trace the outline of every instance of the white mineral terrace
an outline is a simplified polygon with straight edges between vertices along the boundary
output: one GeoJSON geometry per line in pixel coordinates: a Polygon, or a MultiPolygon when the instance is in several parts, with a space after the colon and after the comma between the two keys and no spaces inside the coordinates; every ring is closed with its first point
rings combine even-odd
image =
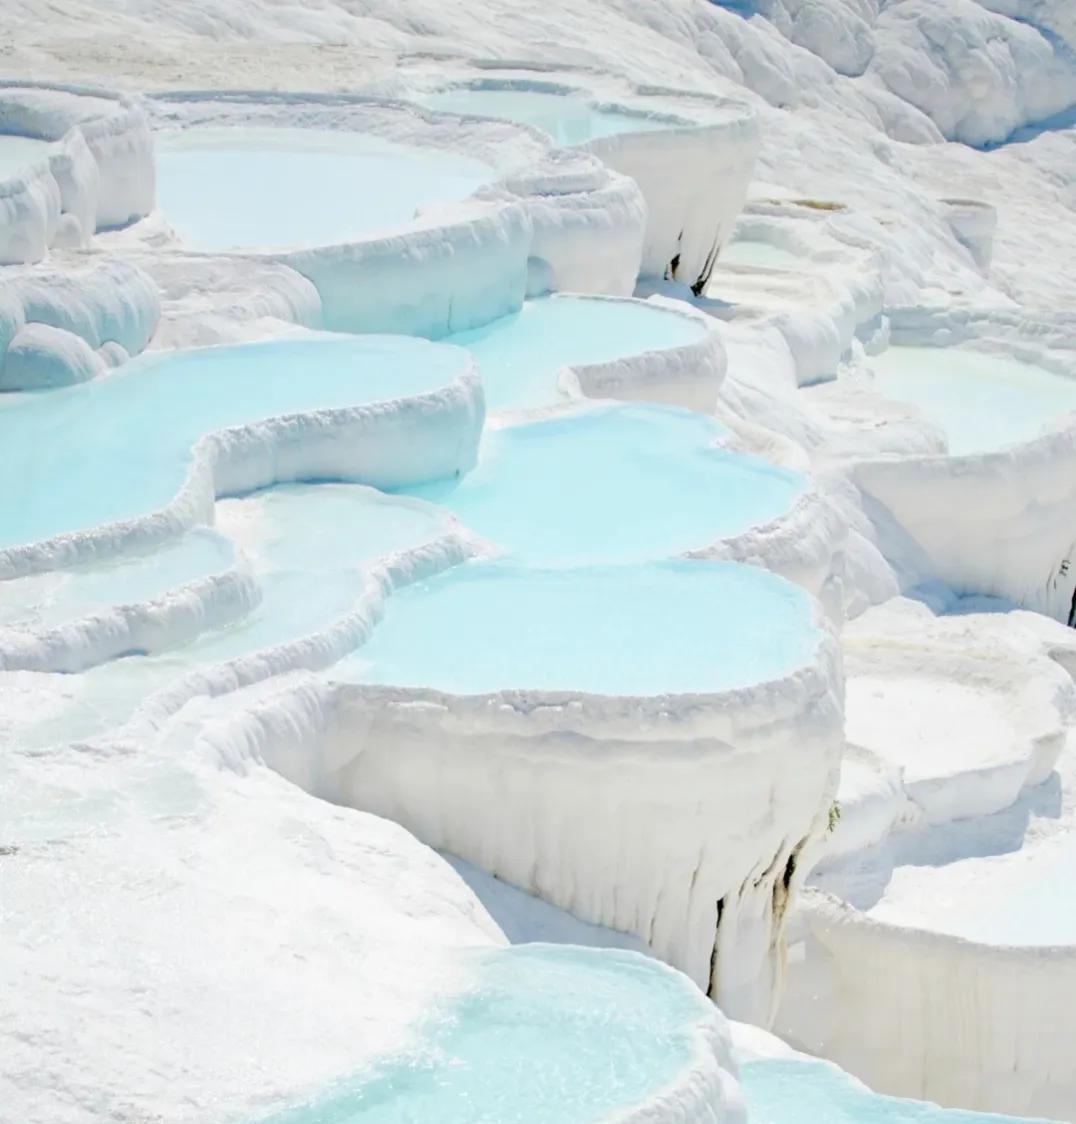
{"type": "Polygon", "coordinates": [[[268,4],[255,0],[177,0],[165,5],[5,0],[0,105],[0,866],[5,932],[0,983],[0,1120],[28,1124],[1039,1124],[1076,1120],[1076,315],[1076,22],[1065,0],[587,0],[268,4]]]}

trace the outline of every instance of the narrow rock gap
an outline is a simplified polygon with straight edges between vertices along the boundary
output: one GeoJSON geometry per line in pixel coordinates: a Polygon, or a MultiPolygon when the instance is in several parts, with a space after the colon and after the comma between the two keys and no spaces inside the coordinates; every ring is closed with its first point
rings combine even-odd
{"type": "Polygon", "coordinates": [[[725,897],[716,901],[716,916],[714,934],[714,941],[711,954],[709,979],[706,993],[708,998],[715,1000],[716,983],[719,957],[719,944],[722,918],[725,907],[725,897]]]}

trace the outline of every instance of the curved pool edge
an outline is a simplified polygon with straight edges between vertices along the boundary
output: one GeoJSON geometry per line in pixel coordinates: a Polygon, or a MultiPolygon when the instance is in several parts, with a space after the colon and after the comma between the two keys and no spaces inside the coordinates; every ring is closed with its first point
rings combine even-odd
{"type": "Polygon", "coordinates": [[[1073,596],[1073,581],[1065,572],[1076,548],[1076,537],[1066,519],[1076,500],[1076,416],[1070,416],[1042,435],[1024,443],[989,452],[959,456],[941,454],[859,460],[851,466],[850,475],[857,488],[886,512],[928,561],[935,575],[955,590],[995,595],[1064,621],[1073,596]],[[930,505],[920,502],[923,495],[931,496],[930,505]]]}
{"type": "Polygon", "coordinates": [[[0,671],[75,672],[133,653],[156,654],[191,639],[206,630],[228,624],[250,613],[259,603],[262,595],[251,573],[240,563],[232,568],[196,581],[179,584],[158,597],[136,602],[118,603],[57,626],[43,629],[0,628],[0,671]]]}
{"type": "Polygon", "coordinates": [[[1069,998],[1076,988],[1076,946],[1024,947],[985,944],[957,936],[876,919],[817,889],[800,893],[796,922],[802,925],[802,950],[775,1027],[783,1038],[828,1057],[879,1091],[955,1104],[977,1110],[1064,1119],[1076,1099],[1076,1087],[1068,1044],[1076,1031],[1076,1018],[1069,998]],[[819,1005],[807,996],[815,973],[824,973],[839,986],[843,1000],[831,1019],[818,1019],[819,1005]],[[968,1020],[973,1009],[976,1032],[968,1035],[968,1020]]]}
{"type": "Polygon", "coordinates": [[[413,1051],[372,1060],[366,1068],[259,1119],[259,1124],[303,1124],[312,1119],[371,1117],[378,1120],[537,1119],[536,1108],[543,1120],[599,1124],[744,1124],[745,1118],[727,1026],[721,1013],[680,973],[638,953],[533,942],[504,948],[465,951],[458,957],[464,973],[458,992],[441,997],[433,1014],[420,1023],[422,1034],[413,1051]],[[618,1059],[620,1066],[603,1085],[587,1078],[590,1053],[618,1059]],[[661,1045],[648,1051],[639,1036],[653,1030],[661,1045]],[[504,1072],[513,1073],[522,1061],[528,1072],[506,1086],[504,1072]],[[598,1019],[606,1032],[596,1038],[586,1030],[598,1019]],[[522,1097],[523,1113],[505,1098],[522,1097]],[[530,1039],[551,1034],[541,1048],[530,1039]],[[510,1030],[501,1024],[506,1016],[513,1020],[510,1030]]]}
{"type": "Polygon", "coordinates": [[[653,301],[610,295],[558,292],[551,295],[552,300],[567,299],[650,307],[680,318],[697,326],[704,334],[697,340],[671,347],[643,351],[621,358],[598,363],[572,365],[562,368],[558,381],[561,390],[570,397],[585,400],[615,399],[619,401],[654,402],[712,415],[727,371],[727,356],[720,332],[713,320],[684,303],[662,299],[653,301]]]}
{"type": "Polygon", "coordinates": [[[0,398],[7,392],[54,388],[99,376],[145,351],[161,319],[161,302],[155,283],[134,263],[119,256],[97,259],[84,264],[67,261],[61,267],[48,262],[4,267],[8,286],[0,301],[0,398]],[[9,358],[21,352],[18,369],[13,375],[9,358]]]}
{"type": "Polygon", "coordinates": [[[401,332],[434,338],[482,325],[519,309],[525,296],[548,285],[630,293],[637,272],[644,211],[635,185],[580,154],[566,164],[552,156],[548,138],[536,130],[508,122],[432,112],[403,99],[355,93],[334,95],[233,90],[163,92],[152,101],[156,122],[183,128],[190,125],[296,124],[370,133],[381,138],[484,157],[502,177],[463,200],[431,206],[403,227],[336,245],[203,252],[174,248],[199,257],[282,261],[311,281],[321,294],[324,326],[341,331],[401,332]]]}
{"type": "Polygon", "coordinates": [[[795,860],[809,840],[824,829],[835,784],[841,737],[839,648],[817,611],[818,641],[812,662],[780,680],[713,695],[622,697],[562,692],[498,692],[480,697],[331,681],[317,689],[318,722],[301,738],[274,733],[273,707],[286,706],[286,692],[265,707],[255,740],[258,758],[312,794],[393,819],[430,846],[446,849],[590,922],[637,934],[731,1011],[767,1018],[783,968],[784,905],[802,877],[795,860]],[[762,827],[741,794],[757,789],[771,811],[762,827]],[[667,840],[660,864],[650,843],[657,834],[667,840]],[[699,786],[700,771],[712,771],[714,785],[699,786]],[[770,932],[770,940],[756,941],[758,925],[770,932]],[[630,880],[615,872],[635,869],[630,880]]]}
{"type": "Polygon", "coordinates": [[[696,91],[632,82],[612,74],[535,64],[531,70],[523,60],[496,61],[473,59],[446,70],[443,64],[435,70],[419,58],[389,79],[369,84],[372,90],[380,89],[405,98],[451,89],[530,91],[580,97],[597,109],[622,110],[631,115],[669,118],[671,128],[644,132],[626,132],[594,139],[577,147],[598,156],[609,168],[638,182],[648,210],[640,269],[643,276],[672,278],[701,291],[744,203],[760,141],[756,113],[745,103],[696,91]],[[691,178],[669,175],[669,167],[692,167],[691,178]]]}
{"type": "Polygon", "coordinates": [[[688,93],[640,90],[634,97],[662,102],[665,113],[681,112],[684,128],[629,135],[610,151],[557,149],[541,130],[495,118],[431,111],[407,99],[408,90],[328,95],[248,90],[167,92],[152,99],[155,120],[179,125],[308,120],[311,113],[351,114],[364,121],[343,128],[374,128],[377,113],[412,116],[411,123],[379,134],[414,139],[415,121],[428,126],[446,122],[503,136],[510,155],[492,158],[503,177],[461,203],[432,207],[425,213],[451,252],[445,263],[420,228],[342,245],[262,252],[262,256],[283,261],[308,277],[321,291],[327,327],[341,330],[400,331],[433,336],[482,324],[518,308],[525,293],[571,289],[628,295],[639,273],[707,274],[716,259],[716,243],[727,237],[744,199],[758,141],[754,114],[746,105],[721,101],[718,107],[688,93]],[[707,189],[703,205],[694,197],[703,193],[704,179],[668,181],[665,162],[669,143],[722,163],[715,181],[726,185],[717,216],[714,193],[707,189]],[[491,233],[469,211],[515,209],[523,229],[508,237],[491,233]],[[400,275],[390,285],[378,284],[377,242],[405,240],[391,262],[400,275]],[[444,276],[426,293],[437,313],[433,315],[408,293],[422,286],[431,263],[444,276]],[[468,259],[467,269],[453,268],[452,255],[468,259]],[[635,154],[634,144],[662,146],[635,154]],[[730,168],[726,148],[738,153],[730,168]],[[364,300],[354,298],[352,287],[363,290],[364,300]],[[407,261],[415,253],[426,262],[407,261]]]}
{"type": "Polygon", "coordinates": [[[0,549],[0,580],[102,559],[130,548],[141,549],[174,537],[197,523],[211,523],[215,497],[228,492],[248,492],[274,484],[313,479],[346,478],[380,488],[402,487],[467,470],[475,461],[484,419],[484,394],[473,360],[467,356],[454,380],[443,389],[351,407],[330,408],[267,418],[205,434],[191,448],[191,460],[182,488],[166,506],[150,514],[0,549]]]}
{"type": "Polygon", "coordinates": [[[0,264],[20,264],[43,260],[52,244],[85,245],[96,231],[124,225],[152,211],[155,179],[149,126],[138,99],[102,88],[22,79],[1,79],[0,102],[23,123],[24,135],[57,141],[57,149],[0,183],[0,264]],[[89,102],[108,102],[111,107],[94,112],[89,102]],[[75,107],[82,100],[83,110],[75,107]]]}
{"type": "Polygon", "coordinates": [[[776,518],[757,525],[742,533],[685,553],[686,558],[733,561],[762,567],[802,587],[818,599],[826,615],[835,622],[841,622],[844,616],[843,563],[842,551],[847,529],[834,505],[815,487],[812,478],[806,477],[807,488],[795,501],[791,509],[776,518]]]}

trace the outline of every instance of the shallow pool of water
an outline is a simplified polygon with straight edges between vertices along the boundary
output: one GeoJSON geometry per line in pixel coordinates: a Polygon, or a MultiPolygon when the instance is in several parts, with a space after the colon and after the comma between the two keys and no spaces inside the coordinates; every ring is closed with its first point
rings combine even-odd
{"type": "Polygon", "coordinates": [[[543,570],[500,561],[469,563],[395,592],[369,641],[333,670],[333,677],[371,683],[430,688],[458,694],[476,694],[515,689],[634,695],[720,691],[778,678],[810,662],[818,641],[807,593],[761,568],[724,563],[678,561],[636,566],[543,570]]]}
{"type": "Polygon", "coordinates": [[[504,411],[548,405],[564,397],[557,384],[557,375],[564,366],[593,364],[628,357],[649,350],[666,350],[702,340],[707,331],[705,324],[652,303],[572,297],[553,297],[528,301],[519,312],[473,330],[446,337],[445,342],[469,348],[478,363],[489,411],[504,411]]]}
{"type": "Polygon", "coordinates": [[[383,1062],[300,1105],[262,1119],[265,1124],[597,1124],[665,1089],[694,1061],[696,1027],[709,1017],[705,999],[686,978],[637,953],[531,945],[471,953],[472,990],[430,1018],[422,1050],[383,1062]]]}
{"type": "Polygon", "coordinates": [[[471,89],[461,88],[423,95],[417,99],[424,107],[437,111],[491,117],[537,127],[549,134],[558,146],[573,146],[600,138],[624,133],[658,131],[678,126],[678,122],[651,116],[595,107],[582,97],[537,91],[502,89],[471,89]]]}
{"type": "Polygon", "coordinates": [[[154,656],[135,655],[93,667],[76,676],[41,676],[43,687],[49,687],[49,700],[8,736],[13,743],[33,747],[91,738],[124,723],[149,697],[197,669],[284,644],[328,628],[353,609],[363,589],[363,573],[376,559],[435,540],[444,531],[443,515],[408,500],[396,500],[358,485],[329,484],[283,486],[218,503],[216,527],[246,553],[262,592],[262,600],[246,617],[206,631],[186,644],[154,656]]]}
{"type": "Polygon", "coordinates": [[[741,1062],[739,1067],[741,1084],[746,1098],[751,1124],[1035,1124],[1029,1119],[942,1108],[931,1103],[875,1094],[832,1066],[809,1060],[776,1058],[741,1062]]]}
{"type": "Polygon", "coordinates": [[[23,543],[149,513],[169,503],[183,484],[196,440],[220,428],[291,413],[361,404],[425,392],[450,384],[466,366],[466,356],[457,350],[402,337],[324,337],[164,353],[139,359],[100,379],[59,390],[8,396],[0,412],[0,447],[4,448],[6,473],[21,484],[0,494],[0,546],[23,543]]]}
{"type": "Polygon", "coordinates": [[[201,250],[265,247],[330,245],[348,242],[410,223],[421,205],[464,198],[497,175],[492,168],[478,160],[442,150],[398,144],[369,134],[315,129],[234,127],[170,130],[156,134],[158,207],[188,247],[201,250]]]}
{"type": "Polygon", "coordinates": [[[9,134],[0,134],[0,179],[4,179],[47,156],[53,146],[51,142],[39,139],[9,134]]]}
{"type": "Polygon", "coordinates": [[[772,243],[754,239],[735,239],[725,244],[721,249],[718,261],[718,265],[733,265],[759,267],[785,270],[803,269],[807,260],[802,256],[772,243]]]}
{"type": "Polygon", "coordinates": [[[784,514],[803,490],[806,482],[796,473],[715,447],[727,433],[713,418],[669,407],[620,404],[598,406],[574,414],[486,432],[478,466],[465,477],[416,488],[411,493],[449,508],[470,529],[518,557],[538,562],[575,563],[635,561],[673,556],[739,533],[784,514]]]}
{"type": "Polygon", "coordinates": [[[196,528],[151,552],[123,555],[94,564],[32,575],[0,582],[0,625],[46,628],[120,604],[131,604],[156,599],[171,589],[230,569],[235,563],[235,550],[227,539],[208,528],[196,528]]]}
{"type": "Polygon", "coordinates": [[[218,504],[218,526],[236,539],[250,558],[263,593],[261,603],[251,614],[223,628],[209,631],[171,657],[191,666],[221,662],[286,643],[331,627],[353,609],[362,591],[364,570],[379,558],[429,542],[443,532],[443,520],[437,511],[386,498],[374,490],[357,486],[328,484],[278,487],[218,504]]]}
{"type": "Polygon", "coordinates": [[[1049,423],[1076,409],[1076,380],[1051,373],[1044,368],[1004,356],[959,347],[937,348],[914,346],[895,346],[871,360],[879,389],[887,396],[912,403],[948,434],[950,453],[958,455],[986,452],[1036,437],[1049,423]]]}

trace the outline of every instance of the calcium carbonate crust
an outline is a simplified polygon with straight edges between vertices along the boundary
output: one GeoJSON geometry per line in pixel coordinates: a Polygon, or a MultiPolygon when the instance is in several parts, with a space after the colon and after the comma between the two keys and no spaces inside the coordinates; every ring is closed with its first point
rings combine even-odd
{"type": "Polygon", "coordinates": [[[815,889],[802,892],[797,917],[803,928],[802,954],[842,997],[839,1013],[830,1018],[811,995],[793,985],[786,997],[775,1029],[799,1048],[823,1055],[859,1076],[877,1091],[898,1093],[991,1112],[1069,1119],[1076,1099],[1076,1083],[1071,1058],[1072,996],[1076,990],[1076,949],[1070,946],[1025,948],[984,944],[945,934],[883,922],[815,889]]]}
{"type": "Polygon", "coordinates": [[[819,642],[810,663],[778,680],[714,694],[636,697],[525,690],[463,696],[431,690],[338,683],[325,691],[325,719],[312,739],[263,747],[263,759],[316,795],[394,819],[429,845],[450,851],[588,921],[646,938],[658,956],[686,972],[726,1009],[768,1018],[781,976],[784,906],[798,882],[797,855],[825,823],[841,748],[841,678],[836,641],[819,620],[819,642]],[[771,793],[765,816],[741,797],[747,790],[771,793]],[[789,770],[786,752],[791,738],[797,746],[797,767],[789,770]],[[660,855],[652,846],[655,833],[663,839],[660,855]]]}
{"type": "Polygon", "coordinates": [[[1005,598],[1021,606],[1064,620],[1070,611],[1075,577],[1071,572],[1076,539],[1068,517],[1076,498],[1076,419],[1068,417],[1037,438],[988,453],[958,456],[934,455],[864,459],[850,469],[854,483],[894,521],[908,537],[926,569],[957,591],[983,593],[1005,598]]]}
{"type": "MultiPolygon", "coordinates": [[[[558,377],[559,388],[569,397],[654,402],[681,407],[707,414],[713,413],[727,368],[727,359],[721,336],[709,319],[687,306],[659,300],[655,301],[666,313],[688,321],[704,330],[700,339],[672,347],[651,350],[599,363],[574,365],[563,368],[558,377]]],[[[565,293],[553,295],[552,299],[568,298],[620,303],[629,306],[640,302],[616,297],[565,293]]]]}
{"type": "MultiPolygon", "coordinates": [[[[629,295],[640,270],[703,285],[742,205],[757,148],[757,127],[747,106],[665,90],[657,93],[636,92],[634,109],[642,116],[666,115],[671,128],[602,139],[579,149],[555,149],[542,131],[487,118],[429,112],[405,101],[358,95],[291,95],[268,92],[168,93],[153,104],[154,123],[176,127],[254,124],[361,131],[407,143],[451,148],[490,162],[502,178],[464,202],[428,207],[405,234],[359,240],[345,246],[301,248],[267,252],[309,278],[319,288],[324,327],[352,331],[401,331],[434,337],[478,326],[518,308],[524,296],[554,289],[629,295]],[[669,175],[667,166],[702,159],[714,165],[709,179],[669,175]]],[[[533,78],[502,79],[503,83],[533,88],[533,78]]],[[[575,88],[538,82],[537,86],[571,94],[575,88]]]]}
{"type": "Polygon", "coordinates": [[[66,386],[93,378],[137,355],[149,345],[160,319],[161,305],[156,286],[141,269],[119,258],[96,259],[87,264],[76,258],[55,256],[50,262],[25,267],[9,266],[3,267],[5,284],[0,294],[0,391],[34,390],[66,386]]]}
{"type": "Polygon", "coordinates": [[[27,263],[43,260],[51,245],[86,246],[96,230],[124,225],[151,212],[156,185],[150,131],[140,104],[130,97],[95,88],[10,80],[0,85],[0,121],[4,132],[55,142],[46,156],[0,182],[0,265],[27,263]]]}
{"type": "Polygon", "coordinates": [[[261,600],[260,588],[245,566],[173,588],[164,595],[145,602],[112,605],[106,609],[50,629],[0,628],[0,671],[21,670],[72,673],[136,652],[152,655],[186,643],[207,629],[220,627],[240,619],[256,609],[261,600]]]}
{"type": "Polygon", "coordinates": [[[206,434],[193,447],[187,477],[178,495],[163,508],[152,514],[0,550],[0,579],[89,562],[131,549],[143,549],[173,537],[197,523],[212,523],[214,499],[220,494],[246,492],[274,484],[313,479],[345,479],[384,489],[400,488],[469,470],[474,463],[484,418],[484,395],[472,358],[461,352],[460,372],[448,386],[427,393],[360,406],[278,416],[206,434]]]}
{"type": "Polygon", "coordinates": [[[571,151],[593,153],[606,167],[636,183],[645,201],[646,217],[641,259],[635,271],[645,277],[666,278],[703,291],[722,245],[728,238],[745,199],[760,142],[754,111],[745,103],[695,90],[630,82],[610,75],[509,61],[475,60],[470,64],[442,63],[434,68],[419,58],[395,70],[390,78],[371,83],[369,88],[405,98],[457,90],[533,92],[568,97],[593,107],[661,121],[669,127],[596,138],[571,151]]]}
{"type": "Polygon", "coordinates": [[[953,596],[923,590],[917,599],[893,599],[845,627],[849,698],[859,675],[880,676],[898,693],[909,680],[938,687],[911,702],[895,738],[884,709],[873,718],[868,699],[848,708],[848,734],[868,747],[851,746],[844,756],[839,790],[840,820],[808,857],[810,888],[793,919],[788,985],[775,1026],[797,1044],[846,1066],[878,1090],[985,1110],[1066,1119],[1074,1094],[1066,1044],[1073,1036],[1069,981],[1076,970],[1076,947],[1017,947],[997,941],[967,939],[945,931],[979,889],[989,894],[989,870],[1034,879],[1032,857],[1071,832],[1071,806],[1066,794],[1071,751],[1062,749],[1073,725],[1075,646],[1069,629],[1031,612],[999,612],[997,602],[955,606],[953,596]],[[954,717],[934,712],[963,705],[999,715],[992,730],[954,733],[942,727],[954,717]]]}
{"type": "Polygon", "coordinates": [[[692,1028],[692,1063],[665,1088],[651,1095],[641,1104],[609,1116],[604,1124],[747,1124],[747,1109],[738,1082],[727,1020],[715,1006],[708,1004],[692,1028]]]}
{"type": "MultiPolygon", "coordinates": [[[[215,736],[228,761],[262,758],[316,793],[378,809],[584,916],[640,934],[736,1012],[766,1019],[780,984],[785,909],[826,822],[840,737],[840,662],[827,632],[815,665],[784,681],[714,698],[616,700],[513,692],[481,699],[305,682],[297,671],[252,721],[230,719],[215,736]],[[679,812],[658,849],[627,773],[679,812]],[[726,799],[723,790],[771,792],[762,825],[726,799]],[[691,821],[700,771],[712,769],[705,817],[691,821]],[[496,795],[489,801],[466,789],[475,776],[496,795]],[[594,777],[617,810],[593,800],[594,777]]],[[[668,113],[681,121],[663,132],[622,135],[559,153],[531,129],[459,118],[468,149],[502,153],[496,182],[465,203],[431,208],[400,235],[350,245],[198,259],[273,272],[272,296],[241,295],[215,325],[198,309],[181,331],[228,334],[233,311],[260,333],[263,320],[445,335],[517,310],[524,295],[567,290],[628,296],[637,273],[700,290],[713,280],[755,157],[752,115],[692,112],[689,96],[604,78],[504,64],[479,68],[440,63],[401,67],[392,80],[405,97],[411,80],[584,94],[596,105],[668,113]]],[[[1073,975],[1071,950],[991,949],[885,924],[811,897],[806,910],[809,957],[834,949],[841,990],[864,1008],[855,1039],[816,1002],[809,1026],[826,1048],[849,1053],[861,1075],[884,1056],[895,1088],[1016,1111],[1059,1112],[1076,1097],[1059,1050],[1057,998],[1073,975]]],[[[854,482],[909,535],[931,571],[961,588],[999,592],[1063,617],[1072,588],[1064,569],[1076,544],[1065,538],[1073,444],[1067,429],[986,458],[859,456],[854,482]],[[940,511],[924,511],[923,495],[939,496],[940,511]]],[[[839,36],[811,4],[769,0],[758,7],[772,25],[846,75],[867,74],[919,105],[923,121],[872,95],[890,133],[934,140],[925,116],[960,139],[990,138],[1057,105],[1070,77],[1027,27],[982,14],[962,26],[918,2],[850,5],[839,36]],[[1025,53],[1042,65],[1015,79],[1004,62],[1025,53]],[[966,62],[985,43],[998,65],[983,74],[966,62]]],[[[828,379],[887,342],[889,317],[905,343],[917,322],[977,339],[967,311],[900,307],[916,271],[856,245],[856,216],[846,215],[844,257],[791,221],[799,203],[762,202],[742,221],[739,232],[802,252],[826,277],[803,284],[741,271],[739,319],[779,336],[798,387],[828,379]]],[[[332,438],[360,433],[374,449],[355,477],[381,484],[467,463],[481,427],[471,404],[432,404],[407,423],[405,445],[425,444],[431,415],[446,413],[435,458],[420,466],[391,463],[387,421],[334,410],[206,437],[180,498],[149,520],[3,554],[7,575],[83,560],[166,536],[210,515],[216,493],[294,478],[340,462],[332,438]]],[[[147,208],[139,138],[110,100],[99,120],[62,133],[61,150],[0,192],[0,247],[20,260],[84,244],[94,228],[122,224],[147,208]]],[[[76,669],[134,648],[152,650],[250,608],[257,589],[240,569],[49,631],[1,640],[9,666],[76,669]]],[[[353,611],[323,633],[190,675],[145,702],[124,736],[163,729],[184,703],[299,669],[323,669],[364,639],[393,590],[484,550],[457,530],[382,564],[353,611]]],[[[103,330],[104,313],[73,326],[74,295],[49,315],[0,314],[1,379],[18,388],[94,377],[144,347],[153,331],[152,298],[126,300],[138,312],[123,333],[103,330]]],[[[695,554],[761,563],[807,586],[837,620],[868,545],[845,535],[843,510],[810,491],[781,519],[695,554]]],[[[567,395],[655,399],[709,412],[724,389],[725,352],[714,333],[700,345],[563,373],[567,395]]],[[[413,140],[435,144],[442,117],[360,98],[214,94],[161,102],[153,114],[173,123],[374,121],[408,119],[413,140]]],[[[717,1016],[697,1029],[697,1065],[624,1121],[740,1119],[717,1016]]],[[[782,74],[754,19],[733,33],[720,10],[684,21],[700,34],[723,28],[745,78],[774,102],[800,97],[793,67],[782,74]]],[[[943,197],[932,217],[980,274],[990,268],[996,215],[987,203],[943,197]]],[[[19,94],[25,114],[41,103],[59,121],[77,91],[19,94]]],[[[1062,39],[1071,31],[1057,4],[1042,0],[1032,15],[1062,39]]],[[[993,327],[1023,343],[1026,327],[1003,309],[993,327]]],[[[824,209],[804,206],[813,227],[840,241],[824,209]]],[[[1032,341],[1052,345],[1070,329],[1058,316],[1032,341]]],[[[992,0],[980,6],[1019,16],[1017,0],[992,0]]],[[[813,398],[840,421],[842,399],[813,398]]]]}
{"type": "MultiPolygon", "coordinates": [[[[481,389],[471,360],[466,373],[447,390],[396,402],[273,419],[206,435],[196,444],[187,481],[174,501],[161,511],[145,517],[0,551],[0,571],[9,577],[81,564],[170,539],[198,522],[212,520],[214,497],[290,480],[343,476],[376,486],[399,487],[465,471],[474,463],[482,427],[481,389]],[[403,430],[416,428],[424,437],[389,448],[403,430]],[[361,439],[345,450],[342,437],[361,433],[361,439]]],[[[152,652],[238,616],[258,602],[249,575],[234,573],[191,584],[151,603],[121,606],[44,632],[12,632],[3,640],[1,662],[9,669],[73,671],[129,651],[152,652]]],[[[725,369],[724,349],[710,319],[686,307],[660,301],[667,314],[681,316],[707,329],[699,340],[673,348],[645,352],[607,363],[563,368],[559,386],[569,398],[562,407],[521,412],[512,421],[578,410],[584,391],[614,398],[660,401],[705,411],[717,394],[725,369]]],[[[687,557],[740,561],[772,569],[821,597],[831,618],[838,615],[841,562],[841,527],[830,504],[812,489],[799,498],[788,512],[762,525],[688,553],[687,557]]]]}

